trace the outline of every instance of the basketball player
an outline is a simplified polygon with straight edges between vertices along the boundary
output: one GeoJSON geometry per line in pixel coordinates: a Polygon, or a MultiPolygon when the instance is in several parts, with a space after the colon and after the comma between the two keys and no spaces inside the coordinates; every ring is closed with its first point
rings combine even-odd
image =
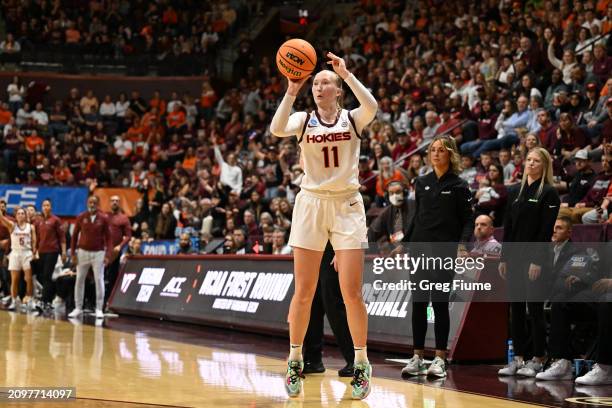
{"type": "Polygon", "coordinates": [[[98,209],[100,199],[96,196],[90,196],[87,201],[87,210],[79,215],[76,221],[71,243],[71,249],[73,264],[77,266],[77,275],[75,289],[75,308],[67,317],[74,318],[80,316],[83,311],[84,291],[86,278],[90,268],[93,268],[96,294],[96,306],[95,315],[96,319],[104,319],[104,314],[103,310],[104,302],[104,268],[108,265],[111,258],[112,244],[111,245],[109,222],[108,217],[98,209]]]}
{"type": "Polygon", "coordinates": [[[300,89],[309,78],[288,82],[287,91],[272,120],[270,127],[271,132],[278,137],[297,136],[304,162],[304,175],[293,211],[293,222],[289,242],[294,251],[295,292],[289,309],[290,351],[285,387],[290,397],[299,396],[302,387],[303,367],[302,345],[309,321],[312,301],[318,282],[319,268],[326,244],[329,239],[336,253],[340,285],[347,313],[348,324],[355,349],[354,375],[352,383],[352,398],[364,399],[370,391],[371,366],[366,354],[367,328],[367,315],[362,296],[363,248],[367,242],[365,210],[362,197],[359,192],[358,167],[362,130],[374,119],[377,109],[377,102],[368,90],[347,70],[344,60],[331,53],[327,53],[334,71],[322,70],[314,78],[311,90],[317,108],[311,112],[298,112],[289,114],[300,89]],[[350,87],[360,104],[359,108],[349,111],[341,108],[339,102],[343,96],[342,85],[343,80],[350,87]]]}
{"type": "Polygon", "coordinates": [[[18,301],[18,293],[20,278],[20,272],[23,270],[26,283],[26,296],[23,300],[31,310],[33,307],[33,282],[31,265],[31,261],[35,258],[36,254],[33,250],[36,246],[36,236],[34,227],[27,220],[26,211],[22,208],[16,208],[15,213],[16,221],[13,222],[0,213],[0,222],[10,231],[11,247],[11,252],[9,256],[9,269],[11,276],[11,302],[7,310],[16,310],[18,301]]]}

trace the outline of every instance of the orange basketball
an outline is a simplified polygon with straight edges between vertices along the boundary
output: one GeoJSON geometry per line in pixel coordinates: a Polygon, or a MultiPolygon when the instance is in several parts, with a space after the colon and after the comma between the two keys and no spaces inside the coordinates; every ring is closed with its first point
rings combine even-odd
{"type": "Polygon", "coordinates": [[[283,75],[292,80],[298,80],[308,76],[315,68],[317,60],[316,52],[313,46],[306,41],[301,39],[290,39],[281,45],[276,55],[276,61],[278,69],[283,75]]]}

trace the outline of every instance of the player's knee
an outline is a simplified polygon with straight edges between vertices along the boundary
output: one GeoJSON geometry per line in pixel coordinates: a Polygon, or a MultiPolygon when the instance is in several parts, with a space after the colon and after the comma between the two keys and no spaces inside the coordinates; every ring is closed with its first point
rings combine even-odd
{"type": "Polygon", "coordinates": [[[301,304],[311,304],[314,297],[315,291],[306,289],[302,289],[300,290],[296,290],[293,298],[295,302],[297,302],[301,304]]]}
{"type": "Polygon", "coordinates": [[[363,299],[361,291],[357,288],[353,289],[352,287],[351,289],[347,290],[343,293],[343,299],[345,304],[358,304],[363,302],[363,299]]]}

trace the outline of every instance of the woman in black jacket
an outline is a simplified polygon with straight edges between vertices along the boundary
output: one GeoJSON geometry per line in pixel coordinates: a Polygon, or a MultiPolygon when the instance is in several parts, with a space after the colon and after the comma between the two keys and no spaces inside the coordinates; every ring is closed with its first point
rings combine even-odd
{"type": "Polygon", "coordinates": [[[504,245],[502,251],[502,259],[499,265],[500,277],[507,279],[511,306],[511,335],[516,358],[505,367],[499,370],[498,375],[520,375],[534,377],[542,369],[545,353],[545,325],[542,299],[546,286],[546,270],[550,265],[548,252],[543,244],[537,245],[532,243],[550,243],[554,225],[558,214],[560,202],[558,194],[553,184],[552,158],[546,149],[537,146],[528,153],[521,185],[512,186],[509,190],[504,223],[504,245]],[[527,338],[525,328],[527,305],[531,319],[531,334],[533,346],[533,359],[526,364],[523,358],[527,351],[525,345],[527,338]]]}
{"type": "MultiPolygon", "coordinates": [[[[454,138],[447,136],[436,136],[428,148],[429,161],[433,167],[433,171],[423,176],[416,178],[415,189],[416,206],[415,215],[408,230],[408,239],[413,258],[422,255],[445,259],[448,255],[453,258],[457,256],[457,243],[468,242],[473,229],[472,195],[466,182],[458,176],[460,172],[460,158],[454,138]]],[[[445,361],[450,325],[450,319],[448,306],[449,292],[430,290],[413,291],[412,302],[412,326],[414,342],[414,355],[402,371],[402,375],[432,375],[438,377],[446,377],[445,361]],[[435,315],[436,356],[428,370],[424,367],[423,356],[427,326],[427,308],[430,298],[435,315]]],[[[419,282],[425,280],[432,282],[451,283],[454,271],[434,268],[416,271],[410,278],[419,287],[419,282]]]]}

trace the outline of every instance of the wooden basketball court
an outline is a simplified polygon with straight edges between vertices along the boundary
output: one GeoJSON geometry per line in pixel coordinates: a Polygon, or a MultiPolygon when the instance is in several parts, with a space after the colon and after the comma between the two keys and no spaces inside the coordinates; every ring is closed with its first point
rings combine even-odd
{"type": "Polygon", "coordinates": [[[230,347],[220,340],[215,347],[200,346],[151,336],[145,330],[121,331],[99,326],[0,311],[0,387],[76,387],[77,400],[71,402],[9,403],[5,400],[0,402],[2,407],[84,407],[88,408],[109,407],[290,407],[398,407],[455,408],[459,407],[480,408],[519,408],[533,405],[446,389],[439,387],[377,377],[375,364],[373,391],[365,401],[350,401],[350,379],[338,378],[335,371],[328,369],[325,374],[310,375],[306,378],[303,398],[288,399],[283,387],[285,360],[258,355],[247,345],[230,347]]]}

